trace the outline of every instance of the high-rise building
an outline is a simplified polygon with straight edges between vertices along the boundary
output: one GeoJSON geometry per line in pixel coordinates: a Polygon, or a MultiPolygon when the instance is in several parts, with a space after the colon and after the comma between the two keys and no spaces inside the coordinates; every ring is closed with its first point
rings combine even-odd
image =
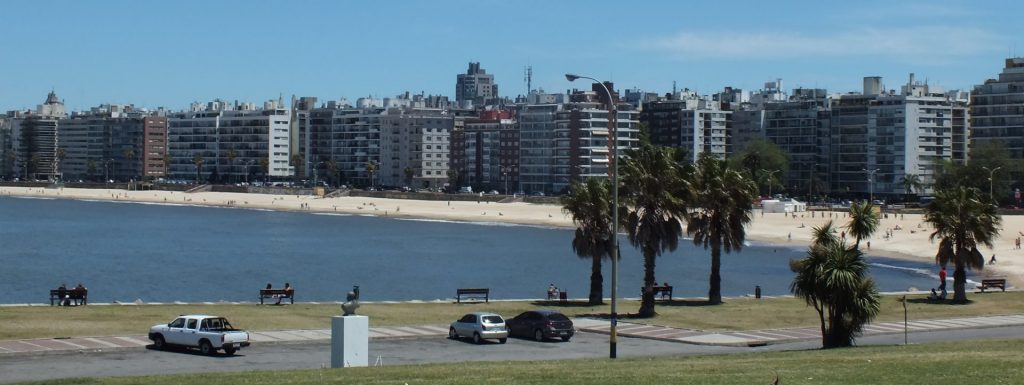
{"type": "Polygon", "coordinates": [[[486,73],[484,69],[480,68],[480,62],[470,62],[466,74],[457,74],[456,91],[456,101],[460,107],[475,106],[483,106],[488,104],[493,100],[498,98],[498,86],[494,80],[494,75],[486,73]]]}
{"type": "Polygon", "coordinates": [[[210,103],[202,110],[197,103],[188,111],[171,114],[168,120],[168,150],[170,161],[168,168],[168,177],[177,180],[205,182],[211,180],[219,182],[241,182],[251,174],[263,178],[281,179],[292,176],[294,172],[293,166],[290,162],[291,152],[290,122],[291,114],[277,101],[267,101],[262,109],[257,109],[251,102],[233,106],[219,100],[210,103]]]}
{"type": "Polygon", "coordinates": [[[164,178],[167,174],[167,164],[169,160],[168,153],[168,122],[166,117],[162,116],[143,116],[143,134],[142,165],[144,178],[150,180],[164,178]]]}
{"type": "MultiPolygon", "coordinates": [[[[967,112],[967,95],[957,92],[946,93],[942,88],[916,82],[912,73],[908,82],[899,93],[883,91],[880,78],[866,78],[864,92],[857,94],[846,94],[834,97],[831,104],[830,137],[830,159],[831,191],[879,196],[901,196],[906,193],[900,181],[908,174],[917,175],[925,186],[932,185],[940,161],[966,162],[967,112]]],[[[926,187],[922,194],[927,194],[931,191],[926,187]]]]}
{"type": "MultiPolygon", "coordinates": [[[[568,96],[569,102],[562,104],[527,104],[520,107],[518,116],[520,128],[520,158],[519,173],[522,190],[529,194],[537,193],[554,194],[563,192],[574,182],[589,178],[607,178],[609,174],[609,142],[608,121],[610,117],[607,98],[602,85],[595,83],[590,91],[575,90],[568,96]]],[[[618,154],[621,158],[629,150],[639,147],[639,113],[631,104],[619,101],[613,83],[604,83],[612,91],[616,110],[616,129],[618,154]]]]}
{"type": "Polygon", "coordinates": [[[380,162],[376,177],[377,184],[384,186],[441,189],[449,182],[450,135],[454,128],[454,118],[439,109],[401,108],[387,109],[380,122],[380,162]]]}
{"type": "Polygon", "coordinates": [[[300,120],[297,126],[301,139],[297,151],[305,161],[304,175],[339,185],[343,184],[361,186],[370,186],[370,176],[367,170],[368,161],[380,164],[380,149],[381,121],[384,108],[376,107],[354,108],[350,106],[329,102],[326,106],[298,113],[300,120]]]}
{"type": "Polygon", "coordinates": [[[451,149],[450,166],[457,174],[459,182],[473,187],[474,191],[500,190],[507,194],[518,191],[519,181],[519,126],[512,117],[512,111],[484,110],[475,118],[456,118],[455,128],[451,136],[451,149]]]}
{"type": "MultiPolygon", "coordinates": [[[[975,86],[970,96],[970,115],[971,145],[1000,142],[1008,149],[1011,159],[1024,160],[1024,57],[1006,58],[1003,71],[998,75],[998,79],[988,79],[984,84],[975,86]]],[[[1015,175],[1016,183],[1020,184],[1021,175],[1015,175]]]]}
{"type": "Polygon", "coordinates": [[[641,115],[641,120],[647,124],[651,141],[655,145],[681,148],[691,160],[696,160],[701,153],[708,152],[723,160],[730,153],[731,111],[720,109],[719,102],[705,96],[699,96],[687,90],[674,95],[668,100],[661,100],[645,103],[641,115]]]}
{"type": "Polygon", "coordinates": [[[13,172],[26,180],[53,180],[57,178],[58,174],[57,149],[58,145],[58,121],[66,116],[63,101],[56,96],[55,92],[51,91],[43,104],[38,105],[35,113],[26,113],[20,118],[13,119],[11,123],[11,136],[12,146],[16,154],[13,172]]]}

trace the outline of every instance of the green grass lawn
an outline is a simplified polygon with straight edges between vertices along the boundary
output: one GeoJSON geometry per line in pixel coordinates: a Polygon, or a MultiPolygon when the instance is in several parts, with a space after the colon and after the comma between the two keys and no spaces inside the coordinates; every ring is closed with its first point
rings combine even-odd
{"type": "MultiPolygon", "coordinates": [[[[330,329],[330,316],[342,313],[338,305],[315,305],[303,304],[276,306],[248,304],[226,305],[121,305],[66,307],[33,306],[0,308],[0,322],[6,326],[0,329],[0,339],[7,339],[144,334],[152,324],[168,322],[180,314],[210,314],[226,316],[238,327],[250,330],[311,329],[330,329]]],[[[659,301],[656,309],[659,316],[648,319],[628,319],[624,321],[703,330],[743,330],[811,326],[818,326],[817,314],[802,301],[792,298],[755,299],[749,298],[733,298],[718,306],[709,306],[703,301],[693,300],[659,301]]],[[[609,305],[593,307],[582,303],[548,304],[537,302],[502,302],[459,304],[438,303],[363,304],[358,313],[370,316],[371,326],[446,324],[467,312],[487,310],[510,317],[527,310],[552,307],[569,315],[600,315],[609,313],[609,305]]],[[[955,305],[926,303],[923,296],[911,297],[908,304],[909,318],[913,320],[985,315],[1024,314],[1024,292],[970,294],[971,304],[955,305]]],[[[898,297],[887,296],[882,299],[882,309],[877,321],[898,321],[903,319],[903,309],[898,297]]],[[[639,307],[638,301],[620,301],[619,312],[626,318],[639,307]]]]}
{"type": "Polygon", "coordinates": [[[1024,339],[990,340],[903,346],[863,347],[840,349],[722,355],[718,356],[564,360],[527,362],[484,362],[312,370],[275,371],[65,380],[39,382],[34,384],[85,384],[108,385],[133,384],[276,384],[449,384],[535,384],[542,385],[563,384],[596,385],[647,384],[769,384],[777,373],[781,384],[889,384],[936,384],[979,385],[1020,383],[1024,375],[1024,339]]]}

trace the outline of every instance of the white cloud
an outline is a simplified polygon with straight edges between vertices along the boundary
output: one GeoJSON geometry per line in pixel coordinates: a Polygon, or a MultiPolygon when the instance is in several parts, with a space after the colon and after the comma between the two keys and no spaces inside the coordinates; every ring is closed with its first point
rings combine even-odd
{"type": "Polygon", "coordinates": [[[767,59],[807,57],[841,57],[882,58],[911,61],[930,60],[948,60],[998,51],[1005,48],[999,36],[981,29],[952,26],[934,27],[918,27],[888,28],[869,27],[842,31],[822,31],[816,34],[776,31],[737,32],[685,31],[669,37],[651,38],[634,45],[640,49],[664,53],[684,58],[736,58],[767,59]]]}

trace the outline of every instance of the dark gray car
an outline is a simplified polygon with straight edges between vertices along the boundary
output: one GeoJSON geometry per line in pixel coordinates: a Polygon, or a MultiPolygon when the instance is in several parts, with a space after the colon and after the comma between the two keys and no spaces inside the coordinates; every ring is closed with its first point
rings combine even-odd
{"type": "Polygon", "coordinates": [[[538,311],[527,311],[511,319],[505,320],[509,330],[509,335],[525,338],[532,338],[538,341],[542,341],[546,339],[560,338],[564,341],[569,341],[575,333],[575,329],[571,320],[560,312],[548,310],[542,310],[538,311]]]}

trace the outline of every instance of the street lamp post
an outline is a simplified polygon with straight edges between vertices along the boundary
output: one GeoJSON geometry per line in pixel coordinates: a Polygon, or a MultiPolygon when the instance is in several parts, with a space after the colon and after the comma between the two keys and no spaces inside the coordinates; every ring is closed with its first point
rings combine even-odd
{"type": "Polygon", "coordinates": [[[245,169],[246,175],[246,185],[250,184],[249,183],[250,165],[252,164],[253,160],[250,159],[245,162],[246,166],[245,169]]]}
{"type": "Polygon", "coordinates": [[[1002,166],[999,166],[992,169],[990,169],[987,167],[983,166],[982,168],[990,173],[989,174],[988,180],[990,183],[990,198],[994,203],[993,186],[993,180],[994,172],[1002,168],[1002,166]]]}
{"type": "Polygon", "coordinates": [[[773,197],[772,192],[771,194],[773,183],[773,177],[775,173],[780,172],[780,170],[771,170],[771,171],[764,169],[760,169],[764,173],[768,173],[769,198],[770,199],[774,198],[773,197]]]}
{"type": "Polygon", "coordinates": [[[611,256],[612,262],[611,275],[611,315],[609,335],[610,351],[609,358],[617,358],[617,299],[618,267],[619,263],[618,258],[619,245],[618,240],[618,226],[619,222],[618,213],[618,188],[617,153],[618,143],[616,124],[617,112],[612,94],[605,84],[591,77],[569,74],[565,74],[566,79],[571,82],[581,78],[590,80],[601,85],[607,96],[608,120],[609,172],[612,182],[613,197],[612,224],[612,245],[611,256]]]}
{"type": "Polygon", "coordinates": [[[874,174],[880,170],[876,168],[871,170],[863,169],[861,170],[868,173],[869,195],[869,204],[873,204],[874,200],[873,198],[873,194],[874,174]]]}
{"type": "Polygon", "coordinates": [[[510,166],[506,166],[502,165],[504,166],[499,166],[500,169],[504,180],[504,188],[505,186],[504,193],[506,195],[510,195],[508,192],[508,175],[510,171],[514,172],[516,167],[509,165],[510,166]]]}

